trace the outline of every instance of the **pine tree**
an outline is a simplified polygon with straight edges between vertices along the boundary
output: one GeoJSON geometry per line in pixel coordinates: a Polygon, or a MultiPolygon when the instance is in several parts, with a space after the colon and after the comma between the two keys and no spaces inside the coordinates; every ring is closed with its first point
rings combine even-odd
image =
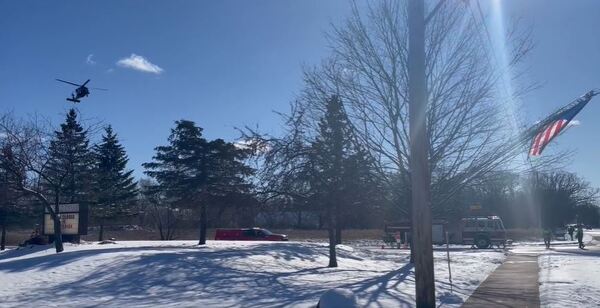
{"type": "Polygon", "coordinates": [[[341,229],[345,227],[347,223],[356,226],[370,226],[369,222],[366,218],[376,218],[378,213],[382,212],[386,197],[383,193],[385,189],[375,168],[375,163],[365,150],[353,144],[353,152],[344,160],[343,167],[343,181],[342,192],[344,209],[341,213],[341,219],[338,225],[338,231],[339,237],[336,236],[336,242],[341,245],[341,229]]]}
{"type": "MultiPolygon", "coordinates": [[[[0,251],[5,250],[6,238],[6,231],[7,225],[11,219],[19,215],[22,210],[17,205],[18,194],[13,187],[18,185],[19,177],[9,171],[10,166],[6,166],[7,162],[0,160],[0,238],[0,251]]],[[[3,157],[5,154],[10,155],[11,150],[7,145],[1,149],[3,157]]]]}
{"type": "Polygon", "coordinates": [[[72,108],[67,114],[65,122],[61,125],[61,129],[55,132],[54,138],[51,142],[49,148],[49,153],[50,157],[47,176],[51,183],[47,183],[53,197],[62,203],[84,202],[89,201],[91,193],[91,173],[93,166],[93,157],[89,146],[88,133],[77,121],[77,112],[72,108]]]}
{"type": "Polygon", "coordinates": [[[205,182],[205,175],[202,171],[203,162],[198,162],[198,155],[204,155],[208,150],[208,142],[202,135],[202,129],[196,126],[194,122],[185,120],[176,121],[176,127],[172,129],[168,140],[170,145],[164,146],[159,146],[155,148],[156,153],[153,158],[153,162],[142,164],[146,169],[145,173],[156,180],[160,189],[166,193],[167,198],[173,199],[182,198],[197,198],[197,194],[205,182]]]}
{"type": "Polygon", "coordinates": [[[206,243],[207,218],[207,206],[212,199],[245,189],[244,176],[251,173],[251,169],[241,162],[245,155],[245,151],[238,149],[232,144],[219,139],[208,142],[202,135],[202,128],[196,126],[194,122],[186,120],[176,121],[176,126],[171,132],[169,139],[169,145],[157,147],[154,161],[143,165],[147,170],[144,172],[158,182],[158,188],[164,191],[166,195],[174,203],[187,205],[199,210],[200,214],[200,233],[199,246],[206,243]]]}
{"type": "Polygon", "coordinates": [[[101,143],[94,146],[95,167],[94,170],[94,182],[95,204],[92,210],[92,214],[98,219],[100,224],[99,241],[103,240],[105,220],[129,213],[137,193],[137,184],[132,176],[133,170],[126,170],[128,159],[124,148],[119,142],[117,136],[109,125],[105,130],[101,143]]]}
{"type": "MultiPolygon", "coordinates": [[[[59,207],[61,203],[74,203],[89,202],[91,198],[91,173],[93,166],[93,158],[89,147],[88,132],[77,122],[77,112],[72,108],[67,114],[65,122],[61,125],[61,129],[54,132],[54,137],[49,146],[49,157],[46,175],[44,179],[44,184],[49,195],[53,197],[55,213],[60,213],[59,207]]],[[[54,224],[54,229],[55,233],[54,237],[57,242],[57,250],[62,251],[62,241],[61,224],[59,219],[55,219],[54,224]]]]}
{"type": "Polygon", "coordinates": [[[330,253],[330,267],[336,267],[337,263],[334,245],[342,243],[342,230],[349,218],[362,219],[356,217],[362,210],[366,210],[366,205],[372,206],[376,204],[377,196],[380,187],[373,173],[373,166],[365,150],[359,147],[352,139],[353,134],[341,100],[338,96],[332,96],[326,103],[326,110],[319,123],[318,135],[311,145],[311,152],[310,163],[312,170],[311,181],[311,189],[313,193],[313,200],[319,203],[325,211],[329,229],[330,253]]]}
{"type": "Polygon", "coordinates": [[[350,154],[351,144],[349,139],[348,122],[347,116],[344,111],[341,99],[336,96],[332,96],[327,102],[326,107],[326,111],[319,123],[319,134],[312,146],[312,158],[314,171],[313,184],[326,211],[326,215],[328,223],[330,252],[329,263],[329,267],[337,267],[337,262],[335,246],[341,238],[341,213],[340,204],[343,199],[344,177],[344,165],[350,154]]]}

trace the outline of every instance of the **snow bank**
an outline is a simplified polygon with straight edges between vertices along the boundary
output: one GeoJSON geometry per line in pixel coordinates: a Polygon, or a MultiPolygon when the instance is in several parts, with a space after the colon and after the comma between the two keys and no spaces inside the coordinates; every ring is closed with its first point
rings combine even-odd
{"type": "MultiPolygon", "coordinates": [[[[341,246],[338,250],[338,268],[328,268],[328,247],[324,243],[274,242],[228,242],[210,241],[204,246],[196,246],[194,241],[131,241],[109,245],[87,244],[76,245],[66,244],[64,253],[55,254],[52,247],[47,246],[9,251],[0,255],[0,306],[51,306],[84,307],[94,306],[155,307],[314,307],[323,293],[335,287],[352,291],[361,307],[406,307],[414,305],[414,270],[408,263],[409,253],[404,250],[341,246]]],[[[483,251],[455,247],[451,253],[454,284],[451,294],[445,252],[435,251],[437,302],[443,307],[459,307],[473,291],[505,258],[504,252],[491,250],[483,251]]]]}
{"type": "Polygon", "coordinates": [[[355,294],[350,290],[336,288],[328,291],[323,294],[320,298],[318,304],[318,308],[338,308],[342,307],[347,308],[359,308],[355,294]]]}

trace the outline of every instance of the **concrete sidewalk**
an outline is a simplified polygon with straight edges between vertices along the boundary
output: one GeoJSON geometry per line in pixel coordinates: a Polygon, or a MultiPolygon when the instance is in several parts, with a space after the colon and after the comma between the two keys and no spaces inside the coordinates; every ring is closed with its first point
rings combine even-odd
{"type": "Polygon", "coordinates": [[[539,294],[538,271],[538,254],[511,254],[502,265],[499,266],[475,291],[468,299],[462,307],[472,308],[477,307],[540,307],[539,294]]]}

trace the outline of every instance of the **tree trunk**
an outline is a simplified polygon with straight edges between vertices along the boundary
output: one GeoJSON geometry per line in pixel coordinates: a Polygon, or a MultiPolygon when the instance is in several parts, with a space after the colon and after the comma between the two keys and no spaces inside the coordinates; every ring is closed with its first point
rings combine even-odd
{"type": "Polygon", "coordinates": [[[165,214],[164,219],[165,219],[163,224],[162,224],[164,232],[164,236],[166,241],[172,240],[172,235],[173,223],[172,219],[174,219],[173,212],[171,208],[168,208],[165,214]]]}
{"type": "Polygon", "coordinates": [[[100,226],[99,235],[98,241],[103,241],[104,230],[103,229],[104,223],[103,218],[100,222],[100,226]]]}
{"type": "Polygon", "coordinates": [[[336,244],[342,244],[342,222],[340,210],[338,205],[336,205],[335,208],[336,213],[335,214],[335,238],[336,244]]]}
{"type": "Polygon", "coordinates": [[[404,243],[409,245],[410,253],[409,263],[414,265],[414,255],[413,236],[414,232],[413,231],[413,225],[414,221],[412,219],[412,190],[411,185],[410,175],[406,175],[405,182],[406,186],[407,184],[405,197],[406,199],[406,205],[408,209],[408,216],[411,217],[411,223],[409,231],[410,236],[406,236],[405,239],[408,243],[404,243]]]}
{"type": "Polygon", "coordinates": [[[410,236],[406,238],[410,239],[409,240],[410,256],[409,263],[414,264],[414,250],[412,241],[413,237],[413,232],[412,225],[410,231],[410,236]]]}
{"type": "Polygon", "coordinates": [[[6,234],[6,226],[3,222],[2,227],[0,239],[0,250],[5,250],[6,234]]]}
{"type": "Polygon", "coordinates": [[[56,191],[55,200],[55,204],[53,221],[54,225],[54,234],[55,248],[57,253],[61,253],[64,249],[63,245],[62,230],[62,224],[60,212],[60,203],[59,194],[60,196],[59,190],[56,191]]]}
{"type": "Polygon", "coordinates": [[[329,225],[328,223],[329,243],[329,263],[328,267],[338,267],[336,253],[335,245],[336,247],[335,227],[334,218],[333,214],[331,210],[329,210],[328,217],[329,225]]]}
{"type": "MultiPolygon", "coordinates": [[[[225,209],[224,207],[219,207],[219,208],[217,212],[217,216],[215,221],[215,225],[216,224],[220,226],[223,226],[222,218],[224,213],[225,209]]],[[[228,224],[226,225],[230,225],[231,224],[231,220],[232,219],[228,220],[228,224]]]]}
{"type": "Polygon", "coordinates": [[[161,241],[167,240],[165,238],[165,236],[163,232],[163,228],[161,223],[159,222],[158,224],[158,228],[161,241]]]}
{"type": "MultiPolygon", "coordinates": [[[[53,222],[54,222],[54,233],[55,249],[57,253],[64,251],[62,235],[61,223],[60,214],[56,214],[56,217],[53,222]]],[[[57,208],[58,210],[58,205],[57,208]]]]}
{"type": "Polygon", "coordinates": [[[198,245],[204,245],[206,244],[207,224],[207,207],[205,203],[201,206],[200,227],[200,237],[198,245]]]}
{"type": "Polygon", "coordinates": [[[323,228],[323,219],[322,214],[319,214],[318,221],[318,230],[322,230],[323,228]]]}
{"type": "Polygon", "coordinates": [[[297,213],[297,228],[301,229],[302,227],[302,212],[300,209],[297,213]]]}
{"type": "Polygon", "coordinates": [[[54,237],[55,249],[57,253],[64,251],[62,235],[62,225],[60,213],[60,204],[59,193],[57,189],[55,197],[55,204],[53,221],[54,225],[54,237]]]}
{"type": "Polygon", "coordinates": [[[175,230],[176,222],[171,222],[167,227],[167,231],[166,240],[174,240],[175,230]]]}
{"type": "Polygon", "coordinates": [[[163,213],[161,212],[161,208],[160,208],[156,205],[155,204],[153,210],[154,216],[153,214],[156,224],[156,225],[158,228],[161,241],[163,241],[165,240],[165,236],[163,232],[163,213]]]}

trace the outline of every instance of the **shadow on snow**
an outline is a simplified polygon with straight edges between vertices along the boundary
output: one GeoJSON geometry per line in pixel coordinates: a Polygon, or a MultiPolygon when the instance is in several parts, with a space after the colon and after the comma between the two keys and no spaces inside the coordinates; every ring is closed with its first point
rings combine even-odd
{"type": "MultiPolygon", "coordinates": [[[[53,298],[57,295],[64,299],[85,297],[87,303],[94,305],[116,301],[120,304],[163,306],[201,303],[205,306],[224,306],[242,303],[244,307],[276,307],[304,303],[316,303],[323,292],[334,287],[351,289],[367,306],[384,307],[384,301],[393,300],[402,306],[412,305],[407,300],[414,298],[414,289],[401,286],[402,282],[412,282],[414,271],[411,263],[391,272],[357,268],[341,268],[314,267],[314,262],[326,264],[327,245],[301,245],[294,243],[275,244],[255,244],[247,247],[219,248],[199,246],[185,247],[132,247],[80,250],[16,260],[8,260],[8,256],[3,255],[4,262],[0,262],[0,272],[22,272],[30,270],[40,270],[57,269],[77,261],[90,260],[104,263],[91,272],[87,272],[76,280],[39,288],[25,295],[10,298],[5,304],[28,302],[53,298]],[[271,256],[265,259],[253,263],[256,256],[271,256]],[[113,254],[123,254],[114,262],[107,261],[117,257],[113,254]],[[329,272],[336,272],[335,277],[327,277],[329,272]],[[336,281],[336,277],[349,278],[336,281]]],[[[338,252],[340,263],[363,259],[343,250],[338,252]]],[[[457,300],[442,293],[439,298],[443,303],[457,300]]],[[[87,266],[78,262],[77,266],[87,266]]]]}

